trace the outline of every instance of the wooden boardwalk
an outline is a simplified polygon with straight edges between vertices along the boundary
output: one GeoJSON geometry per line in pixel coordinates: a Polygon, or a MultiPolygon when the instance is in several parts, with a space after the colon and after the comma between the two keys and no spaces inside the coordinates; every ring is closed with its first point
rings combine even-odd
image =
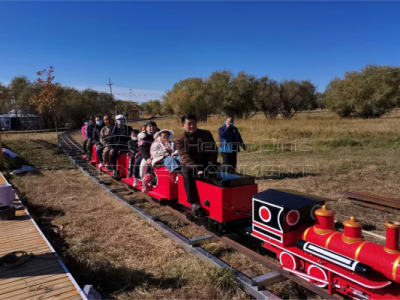
{"type": "MultiPolygon", "coordinates": [[[[26,210],[20,210],[16,212],[17,217],[13,220],[7,221],[0,221],[0,257],[8,253],[15,251],[25,251],[29,253],[33,253],[35,256],[16,269],[7,269],[3,266],[0,266],[0,299],[75,299],[86,299],[85,295],[76,283],[71,275],[57,255],[34,221],[26,210]]],[[[8,184],[1,173],[0,172],[0,184],[8,184]]],[[[20,204],[20,200],[16,199],[15,204],[20,204]]]]}

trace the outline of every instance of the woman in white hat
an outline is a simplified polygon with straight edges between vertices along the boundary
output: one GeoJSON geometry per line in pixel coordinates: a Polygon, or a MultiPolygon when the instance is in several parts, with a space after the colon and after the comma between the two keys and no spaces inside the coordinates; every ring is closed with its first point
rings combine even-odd
{"type": "Polygon", "coordinates": [[[150,151],[152,159],[152,166],[154,167],[156,164],[165,166],[171,173],[178,168],[180,164],[180,158],[178,155],[176,144],[173,140],[174,136],[174,131],[165,129],[158,132],[154,135],[155,140],[152,145],[150,151]]]}

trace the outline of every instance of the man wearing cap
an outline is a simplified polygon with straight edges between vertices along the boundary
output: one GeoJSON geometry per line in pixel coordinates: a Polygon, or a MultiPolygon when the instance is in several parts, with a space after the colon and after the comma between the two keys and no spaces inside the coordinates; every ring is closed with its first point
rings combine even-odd
{"type": "Polygon", "coordinates": [[[110,129],[109,139],[110,159],[111,168],[113,172],[113,177],[118,177],[118,174],[116,166],[117,164],[117,160],[120,154],[129,152],[128,145],[128,141],[131,139],[130,134],[132,130],[132,127],[125,124],[125,117],[122,115],[117,115],[116,118],[117,124],[110,129]]]}
{"type": "Polygon", "coordinates": [[[90,124],[86,126],[85,133],[87,140],[86,147],[87,159],[90,160],[92,159],[92,152],[93,142],[92,138],[94,129],[96,124],[95,123],[95,117],[93,116],[92,115],[89,119],[90,124]]]}

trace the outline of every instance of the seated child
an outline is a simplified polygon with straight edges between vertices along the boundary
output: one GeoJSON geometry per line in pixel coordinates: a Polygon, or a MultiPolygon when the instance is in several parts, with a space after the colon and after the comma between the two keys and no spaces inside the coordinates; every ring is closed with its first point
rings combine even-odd
{"type": "Polygon", "coordinates": [[[154,135],[155,140],[151,146],[150,153],[152,158],[152,162],[153,168],[156,165],[162,165],[166,167],[170,172],[176,171],[180,166],[180,158],[178,155],[176,144],[173,140],[174,135],[173,131],[169,130],[162,130],[158,132],[154,135]]]}
{"type": "MultiPolygon", "coordinates": [[[[139,130],[135,129],[134,128],[131,132],[131,140],[128,141],[128,149],[130,153],[129,162],[128,173],[128,177],[132,177],[136,172],[132,172],[134,171],[134,165],[138,152],[139,154],[138,138],[139,130]]],[[[135,178],[135,180],[138,180],[138,174],[135,178]]]]}

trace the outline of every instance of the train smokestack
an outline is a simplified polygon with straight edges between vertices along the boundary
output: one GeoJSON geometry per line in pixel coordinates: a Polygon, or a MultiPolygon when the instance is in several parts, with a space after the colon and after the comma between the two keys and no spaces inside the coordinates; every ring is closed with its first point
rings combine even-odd
{"type": "Polygon", "coordinates": [[[344,233],[342,236],[343,241],[347,243],[351,243],[358,242],[363,240],[362,235],[362,226],[360,222],[358,222],[354,216],[350,216],[350,220],[343,222],[344,228],[344,233]]]}
{"type": "Polygon", "coordinates": [[[326,205],[324,205],[319,209],[315,211],[315,217],[316,215],[314,229],[315,233],[320,234],[326,234],[334,230],[334,211],[327,209],[326,205]]]}
{"type": "Polygon", "coordinates": [[[392,221],[387,221],[386,223],[385,221],[386,231],[386,244],[384,250],[389,253],[398,253],[399,251],[399,238],[400,226],[400,222],[392,221]]]}

